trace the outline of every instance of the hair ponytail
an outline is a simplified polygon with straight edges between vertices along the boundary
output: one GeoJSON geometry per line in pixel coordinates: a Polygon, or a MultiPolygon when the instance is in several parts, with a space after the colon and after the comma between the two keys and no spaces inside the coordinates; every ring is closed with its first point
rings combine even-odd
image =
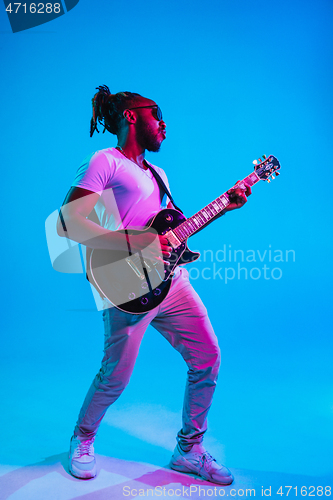
{"type": "Polygon", "coordinates": [[[103,133],[107,130],[111,133],[117,135],[119,128],[119,121],[126,107],[135,101],[140,94],[128,92],[120,92],[116,94],[112,94],[107,86],[103,85],[96,88],[98,91],[94,96],[92,100],[92,105],[93,111],[90,123],[90,137],[92,137],[95,130],[99,133],[97,126],[99,122],[104,128],[103,133]]]}

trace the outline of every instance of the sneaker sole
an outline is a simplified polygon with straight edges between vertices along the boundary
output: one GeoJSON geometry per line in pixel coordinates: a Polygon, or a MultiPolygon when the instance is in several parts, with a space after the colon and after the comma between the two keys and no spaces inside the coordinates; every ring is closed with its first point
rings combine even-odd
{"type": "Polygon", "coordinates": [[[81,479],[91,479],[95,477],[96,477],[97,473],[96,463],[95,461],[94,467],[90,470],[82,470],[77,468],[72,464],[69,461],[69,472],[75,477],[81,479]]]}
{"type": "Polygon", "coordinates": [[[226,478],[225,482],[219,482],[216,480],[212,478],[206,477],[200,473],[194,470],[189,467],[184,463],[170,462],[170,468],[172,469],[180,472],[193,474],[207,481],[211,482],[215,484],[219,484],[222,486],[226,486],[232,484],[234,480],[233,476],[229,479],[226,478]]]}
{"type": "Polygon", "coordinates": [[[69,472],[75,477],[81,479],[91,479],[95,477],[96,477],[96,470],[88,471],[76,470],[72,468],[69,468],[69,472]]]}

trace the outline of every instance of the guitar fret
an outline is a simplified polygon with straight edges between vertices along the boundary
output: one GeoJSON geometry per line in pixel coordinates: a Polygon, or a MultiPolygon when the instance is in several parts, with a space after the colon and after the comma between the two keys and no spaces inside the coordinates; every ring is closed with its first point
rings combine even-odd
{"type": "Polygon", "coordinates": [[[208,206],[213,215],[213,217],[216,216],[216,215],[218,212],[214,206],[213,203],[215,202],[213,202],[208,205],[208,206]]]}
{"type": "Polygon", "coordinates": [[[206,206],[203,210],[203,211],[200,212],[203,218],[205,224],[210,220],[210,216],[208,211],[206,206]]]}
{"type": "Polygon", "coordinates": [[[211,218],[214,218],[216,214],[214,209],[210,203],[208,206],[207,204],[207,208],[211,216],[211,218]]]}
{"type": "Polygon", "coordinates": [[[224,208],[229,204],[229,200],[225,194],[223,194],[220,198],[221,201],[224,206],[224,208]]]}
{"type": "Polygon", "coordinates": [[[199,220],[199,227],[201,227],[205,222],[203,218],[203,215],[202,217],[199,211],[196,215],[198,220],[199,220]]]}
{"type": "Polygon", "coordinates": [[[176,227],[173,231],[176,235],[179,240],[181,241],[185,239],[184,235],[182,231],[181,226],[176,227]]]}
{"type": "Polygon", "coordinates": [[[200,218],[202,222],[202,224],[203,226],[206,222],[206,218],[204,214],[200,211],[201,212],[198,212],[200,218]]]}
{"type": "Polygon", "coordinates": [[[197,213],[193,218],[194,221],[197,227],[198,230],[202,225],[203,225],[202,220],[199,215],[199,213],[197,213]]]}
{"type": "Polygon", "coordinates": [[[191,217],[190,219],[188,219],[189,224],[191,228],[192,232],[196,230],[197,229],[196,225],[192,219],[191,217]]]}
{"type": "Polygon", "coordinates": [[[221,212],[220,211],[220,208],[216,200],[214,200],[211,204],[216,212],[217,213],[221,212]]]}
{"type": "Polygon", "coordinates": [[[201,210],[200,213],[201,217],[203,217],[206,223],[207,220],[209,220],[209,216],[206,212],[206,208],[205,208],[201,210]]]}
{"type": "Polygon", "coordinates": [[[207,220],[211,220],[210,219],[212,216],[208,207],[207,205],[203,210],[204,212],[204,214],[207,219],[207,220]]]}
{"type": "Polygon", "coordinates": [[[247,177],[243,180],[251,186],[255,184],[255,183],[259,181],[259,179],[258,175],[254,172],[247,177]]]}
{"type": "Polygon", "coordinates": [[[219,211],[222,211],[225,207],[221,200],[218,197],[215,201],[219,209],[219,211]]]}
{"type": "Polygon", "coordinates": [[[224,204],[220,198],[217,198],[216,201],[217,205],[218,203],[219,208],[221,211],[225,208],[224,204]]]}
{"type": "Polygon", "coordinates": [[[184,222],[184,231],[187,236],[189,236],[190,232],[190,228],[188,226],[187,222],[188,221],[184,222]]]}

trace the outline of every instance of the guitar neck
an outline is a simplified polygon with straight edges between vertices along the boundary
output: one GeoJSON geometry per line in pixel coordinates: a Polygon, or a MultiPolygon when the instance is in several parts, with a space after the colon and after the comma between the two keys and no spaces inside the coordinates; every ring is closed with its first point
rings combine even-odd
{"type": "MultiPolygon", "coordinates": [[[[220,214],[230,203],[228,194],[225,192],[198,212],[178,226],[173,231],[179,240],[182,242],[197,232],[208,224],[220,214]]],[[[257,183],[260,179],[256,173],[257,172],[253,172],[236,185],[245,190],[245,184],[252,186],[257,183]]]]}

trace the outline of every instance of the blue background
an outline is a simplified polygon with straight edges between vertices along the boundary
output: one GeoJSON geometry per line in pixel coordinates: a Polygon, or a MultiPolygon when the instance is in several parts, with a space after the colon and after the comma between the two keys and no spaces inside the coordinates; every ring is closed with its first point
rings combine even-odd
{"type": "MultiPolygon", "coordinates": [[[[333,473],[333,387],[331,305],[332,198],[331,187],[332,129],[332,23],[333,5],[331,1],[234,1],[180,2],[81,0],[72,11],[45,25],[13,35],[4,8],[0,14],[0,38],[3,75],[1,79],[2,113],[2,333],[1,364],[5,409],[1,415],[4,436],[1,463],[14,466],[25,465],[49,455],[65,451],[85,392],[99,367],[103,338],[102,322],[83,274],[58,274],[52,268],[46,244],[44,225],[47,217],[60,206],[82,159],[95,150],[116,145],[116,138],[106,133],[89,138],[91,99],[98,85],[107,84],[113,92],[129,90],[154,99],[162,108],[168,134],[160,152],[147,158],[166,170],[176,203],[190,216],[252,171],[252,160],[263,154],[275,154],[282,164],[281,175],[274,183],[257,183],[247,205],[212,224],[188,243],[193,250],[216,252],[223,247],[246,250],[295,250],[295,261],[264,264],[282,269],[282,279],[205,280],[202,276],[192,281],[207,307],[223,353],[219,384],[210,414],[206,445],[232,468],[320,475],[333,473]]],[[[186,367],[179,355],[152,329],[147,330],[130,385],[102,423],[97,452],[133,460],[164,464],[175,444],[174,437],[179,428],[186,367]],[[151,424],[152,415],[159,417],[151,424]]],[[[200,272],[213,262],[193,264],[200,272]]],[[[217,263],[217,267],[236,267],[237,263],[217,263]]],[[[263,262],[247,263],[247,267],[262,268],[263,262]]]]}

